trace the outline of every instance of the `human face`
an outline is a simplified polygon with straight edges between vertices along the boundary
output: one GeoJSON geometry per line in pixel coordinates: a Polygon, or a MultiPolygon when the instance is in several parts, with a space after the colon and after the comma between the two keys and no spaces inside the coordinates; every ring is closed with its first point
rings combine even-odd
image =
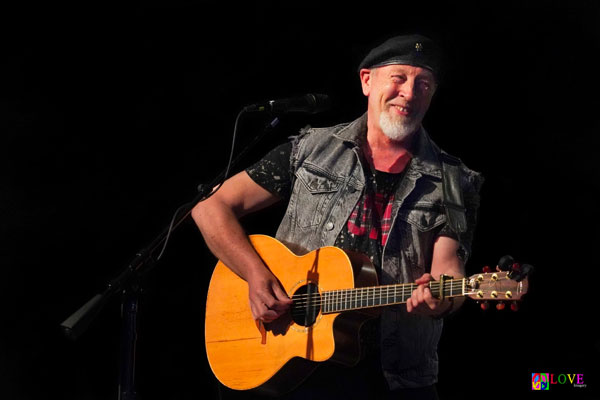
{"type": "Polygon", "coordinates": [[[363,69],[360,73],[363,92],[368,98],[368,114],[370,126],[381,132],[391,140],[400,141],[406,138],[418,130],[427,111],[436,88],[435,79],[431,71],[423,68],[406,65],[390,65],[372,69],[363,69]]]}

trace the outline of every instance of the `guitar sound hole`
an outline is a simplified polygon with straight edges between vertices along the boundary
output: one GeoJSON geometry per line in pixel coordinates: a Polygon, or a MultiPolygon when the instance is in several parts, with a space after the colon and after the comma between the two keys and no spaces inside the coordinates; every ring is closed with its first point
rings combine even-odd
{"type": "Polygon", "coordinates": [[[321,309],[321,297],[318,291],[317,285],[310,283],[301,287],[292,295],[293,304],[291,308],[291,314],[294,322],[299,325],[308,327],[314,324],[321,309]]]}

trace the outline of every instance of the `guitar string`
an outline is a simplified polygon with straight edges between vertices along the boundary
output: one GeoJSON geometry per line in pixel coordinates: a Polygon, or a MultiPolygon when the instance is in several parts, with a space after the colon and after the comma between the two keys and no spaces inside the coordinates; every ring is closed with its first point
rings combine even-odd
{"type": "MultiPolygon", "coordinates": [[[[315,306],[319,306],[323,304],[328,305],[343,305],[366,301],[372,301],[384,299],[407,298],[412,294],[412,291],[401,293],[395,290],[382,290],[378,292],[372,291],[366,294],[363,290],[360,294],[358,291],[352,292],[348,291],[344,292],[328,292],[322,295],[318,293],[313,294],[310,299],[305,295],[300,295],[303,300],[294,300],[298,297],[293,295],[294,306],[299,307],[311,305],[315,306]]],[[[462,286],[456,286],[452,289],[448,288],[444,291],[444,296],[449,296],[455,292],[462,291],[462,286]]]]}
{"type": "MultiPolygon", "coordinates": [[[[292,297],[294,304],[301,305],[315,302],[317,300],[324,299],[323,302],[336,302],[343,303],[351,301],[376,298],[403,297],[409,297],[412,295],[412,291],[404,293],[399,293],[396,291],[384,291],[386,292],[374,293],[357,293],[359,292],[351,293],[350,292],[344,293],[330,293],[323,295],[317,294],[313,294],[310,298],[306,297],[299,299],[295,297],[292,297]]],[[[462,289],[457,287],[456,291],[452,290],[444,290],[444,296],[457,295],[464,295],[458,291],[462,289]]]]}
{"type": "Polygon", "coordinates": [[[352,305],[363,307],[383,305],[393,303],[401,299],[401,301],[405,301],[411,296],[387,296],[376,299],[369,297],[365,297],[352,299],[337,301],[330,301],[330,299],[320,300],[317,299],[313,302],[299,303],[295,303],[291,306],[295,309],[299,309],[311,307],[315,307],[328,306],[334,308],[356,308],[352,305]]]}
{"type": "MultiPolygon", "coordinates": [[[[402,288],[403,293],[405,289],[413,290],[417,285],[413,283],[405,284],[381,286],[334,290],[328,291],[321,293],[313,293],[312,296],[319,296],[327,294],[332,295],[344,295],[356,293],[360,290],[363,295],[365,291],[370,291],[369,295],[375,295],[378,291],[387,293],[392,290],[396,291],[402,288]]],[[[444,293],[460,289],[462,290],[464,281],[462,280],[451,280],[449,288],[444,288],[444,293]]],[[[439,282],[434,282],[429,288],[434,292],[439,292],[439,282]]],[[[306,298],[310,294],[297,294],[292,296],[292,299],[301,299],[306,298]]],[[[508,280],[511,278],[503,277],[497,280],[508,280]]]]}
{"type": "MultiPolygon", "coordinates": [[[[305,314],[311,307],[320,309],[323,304],[325,305],[323,312],[327,313],[347,311],[356,309],[371,308],[396,304],[404,304],[409,298],[393,297],[391,302],[389,296],[385,301],[378,303],[372,299],[348,300],[349,301],[333,302],[326,301],[324,302],[316,301],[312,304],[300,305],[302,304],[294,304],[291,311],[292,315],[296,316],[305,314]]],[[[498,298],[497,301],[507,300],[507,301],[511,299],[498,298]]]]}
{"type": "MultiPolygon", "coordinates": [[[[293,295],[291,299],[302,299],[309,296],[336,295],[343,295],[359,293],[373,295],[377,294],[402,291],[406,293],[406,289],[412,291],[419,285],[411,284],[402,284],[398,286],[394,285],[358,288],[333,290],[322,292],[307,294],[309,293],[297,294],[293,295]]],[[[454,289],[462,289],[464,283],[460,282],[453,282],[451,285],[444,288],[444,292],[454,291],[454,289]]],[[[439,285],[429,287],[432,292],[439,292],[439,285]]]]}
{"type": "MultiPolygon", "coordinates": [[[[305,310],[311,306],[320,308],[324,304],[328,312],[334,312],[355,309],[379,307],[377,306],[405,303],[414,288],[419,285],[413,283],[406,284],[361,288],[335,290],[319,293],[292,295],[294,301],[292,315],[296,316],[305,314],[305,310]],[[401,287],[402,293],[398,296],[398,291],[401,287]],[[376,300],[379,300],[380,304],[375,304],[376,300]],[[405,293],[408,288],[410,293],[405,293]],[[310,300],[307,296],[311,296],[310,300]],[[392,298],[391,302],[388,301],[392,298]]],[[[455,289],[462,292],[464,285],[464,279],[449,281],[450,285],[444,288],[444,296],[451,296],[455,289]]],[[[431,282],[430,288],[434,293],[439,291],[440,282],[431,282]]],[[[511,278],[505,277],[499,277],[498,280],[508,280],[511,278]]],[[[507,291],[502,291],[497,294],[506,294],[507,291]]],[[[465,295],[468,293],[462,293],[459,295],[465,295]]]]}
{"type": "MultiPolygon", "coordinates": [[[[364,296],[350,299],[327,299],[321,300],[317,296],[313,302],[299,303],[294,303],[292,307],[292,311],[298,311],[302,312],[310,307],[319,308],[324,305],[327,311],[341,311],[360,308],[369,308],[394,304],[395,303],[402,303],[406,302],[409,296],[394,296],[390,295],[378,298],[368,297],[364,296]]],[[[505,294],[507,292],[500,292],[499,295],[505,294]]],[[[499,298],[496,300],[501,300],[504,298],[499,298]]]]}
{"type": "MultiPolygon", "coordinates": [[[[293,310],[304,310],[310,307],[319,308],[322,306],[341,311],[345,309],[364,308],[376,307],[401,302],[406,302],[410,296],[393,296],[383,296],[379,298],[365,297],[349,299],[334,300],[328,299],[323,300],[316,298],[316,300],[312,302],[300,303],[295,303],[291,306],[293,310]]],[[[501,296],[500,298],[494,299],[499,301],[504,300],[501,296]]],[[[505,292],[499,292],[498,295],[505,295],[505,292]]]]}
{"type": "MultiPolygon", "coordinates": [[[[368,296],[366,297],[375,296],[389,296],[391,292],[397,294],[398,292],[407,293],[412,293],[416,285],[408,285],[403,287],[375,287],[375,289],[369,288],[346,289],[342,289],[338,291],[327,291],[322,293],[302,294],[293,295],[291,300],[296,300],[299,302],[308,298],[308,296],[316,297],[335,296],[351,296],[356,297],[356,295],[360,295],[361,297],[368,296]]],[[[461,282],[460,284],[454,284],[448,287],[444,288],[444,294],[450,294],[458,290],[462,291],[463,286],[461,282]]],[[[430,290],[436,294],[439,290],[439,286],[437,287],[430,287],[430,290]]]]}

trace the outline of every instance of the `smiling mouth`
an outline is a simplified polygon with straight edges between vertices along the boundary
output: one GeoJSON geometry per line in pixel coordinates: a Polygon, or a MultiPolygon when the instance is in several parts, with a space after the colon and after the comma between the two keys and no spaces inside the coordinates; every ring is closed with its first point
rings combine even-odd
{"type": "Polygon", "coordinates": [[[394,109],[401,115],[402,115],[406,116],[410,114],[411,110],[410,108],[405,106],[397,105],[392,104],[391,106],[390,104],[390,108],[394,109]]]}

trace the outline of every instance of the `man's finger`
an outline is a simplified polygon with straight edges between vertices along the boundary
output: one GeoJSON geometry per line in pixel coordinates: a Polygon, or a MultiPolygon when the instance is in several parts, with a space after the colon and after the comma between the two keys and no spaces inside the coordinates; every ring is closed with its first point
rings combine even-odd
{"type": "Polygon", "coordinates": [[[272,308],[280,310],[285,310],[289,308],[293,301],[289,298],[286,292],[282,289],[280,285],[276,283],[273,286],[273,292],[275,296],[276,300],[275,304],[272,308]]]}
{"type": "Polygon", "coordinates": [[[437,307],[438,303],[437,299],[434,298],[429,288],[425,288],[424,291],[424,302],[428,305],[431,310],[433,310],[437,307]]]}
{"type": "Polygon", "coordinates": [[[434,280],[430,273],[425,273],[414,282],[419,285],[425,284],[433,280],[434,280]]]}

